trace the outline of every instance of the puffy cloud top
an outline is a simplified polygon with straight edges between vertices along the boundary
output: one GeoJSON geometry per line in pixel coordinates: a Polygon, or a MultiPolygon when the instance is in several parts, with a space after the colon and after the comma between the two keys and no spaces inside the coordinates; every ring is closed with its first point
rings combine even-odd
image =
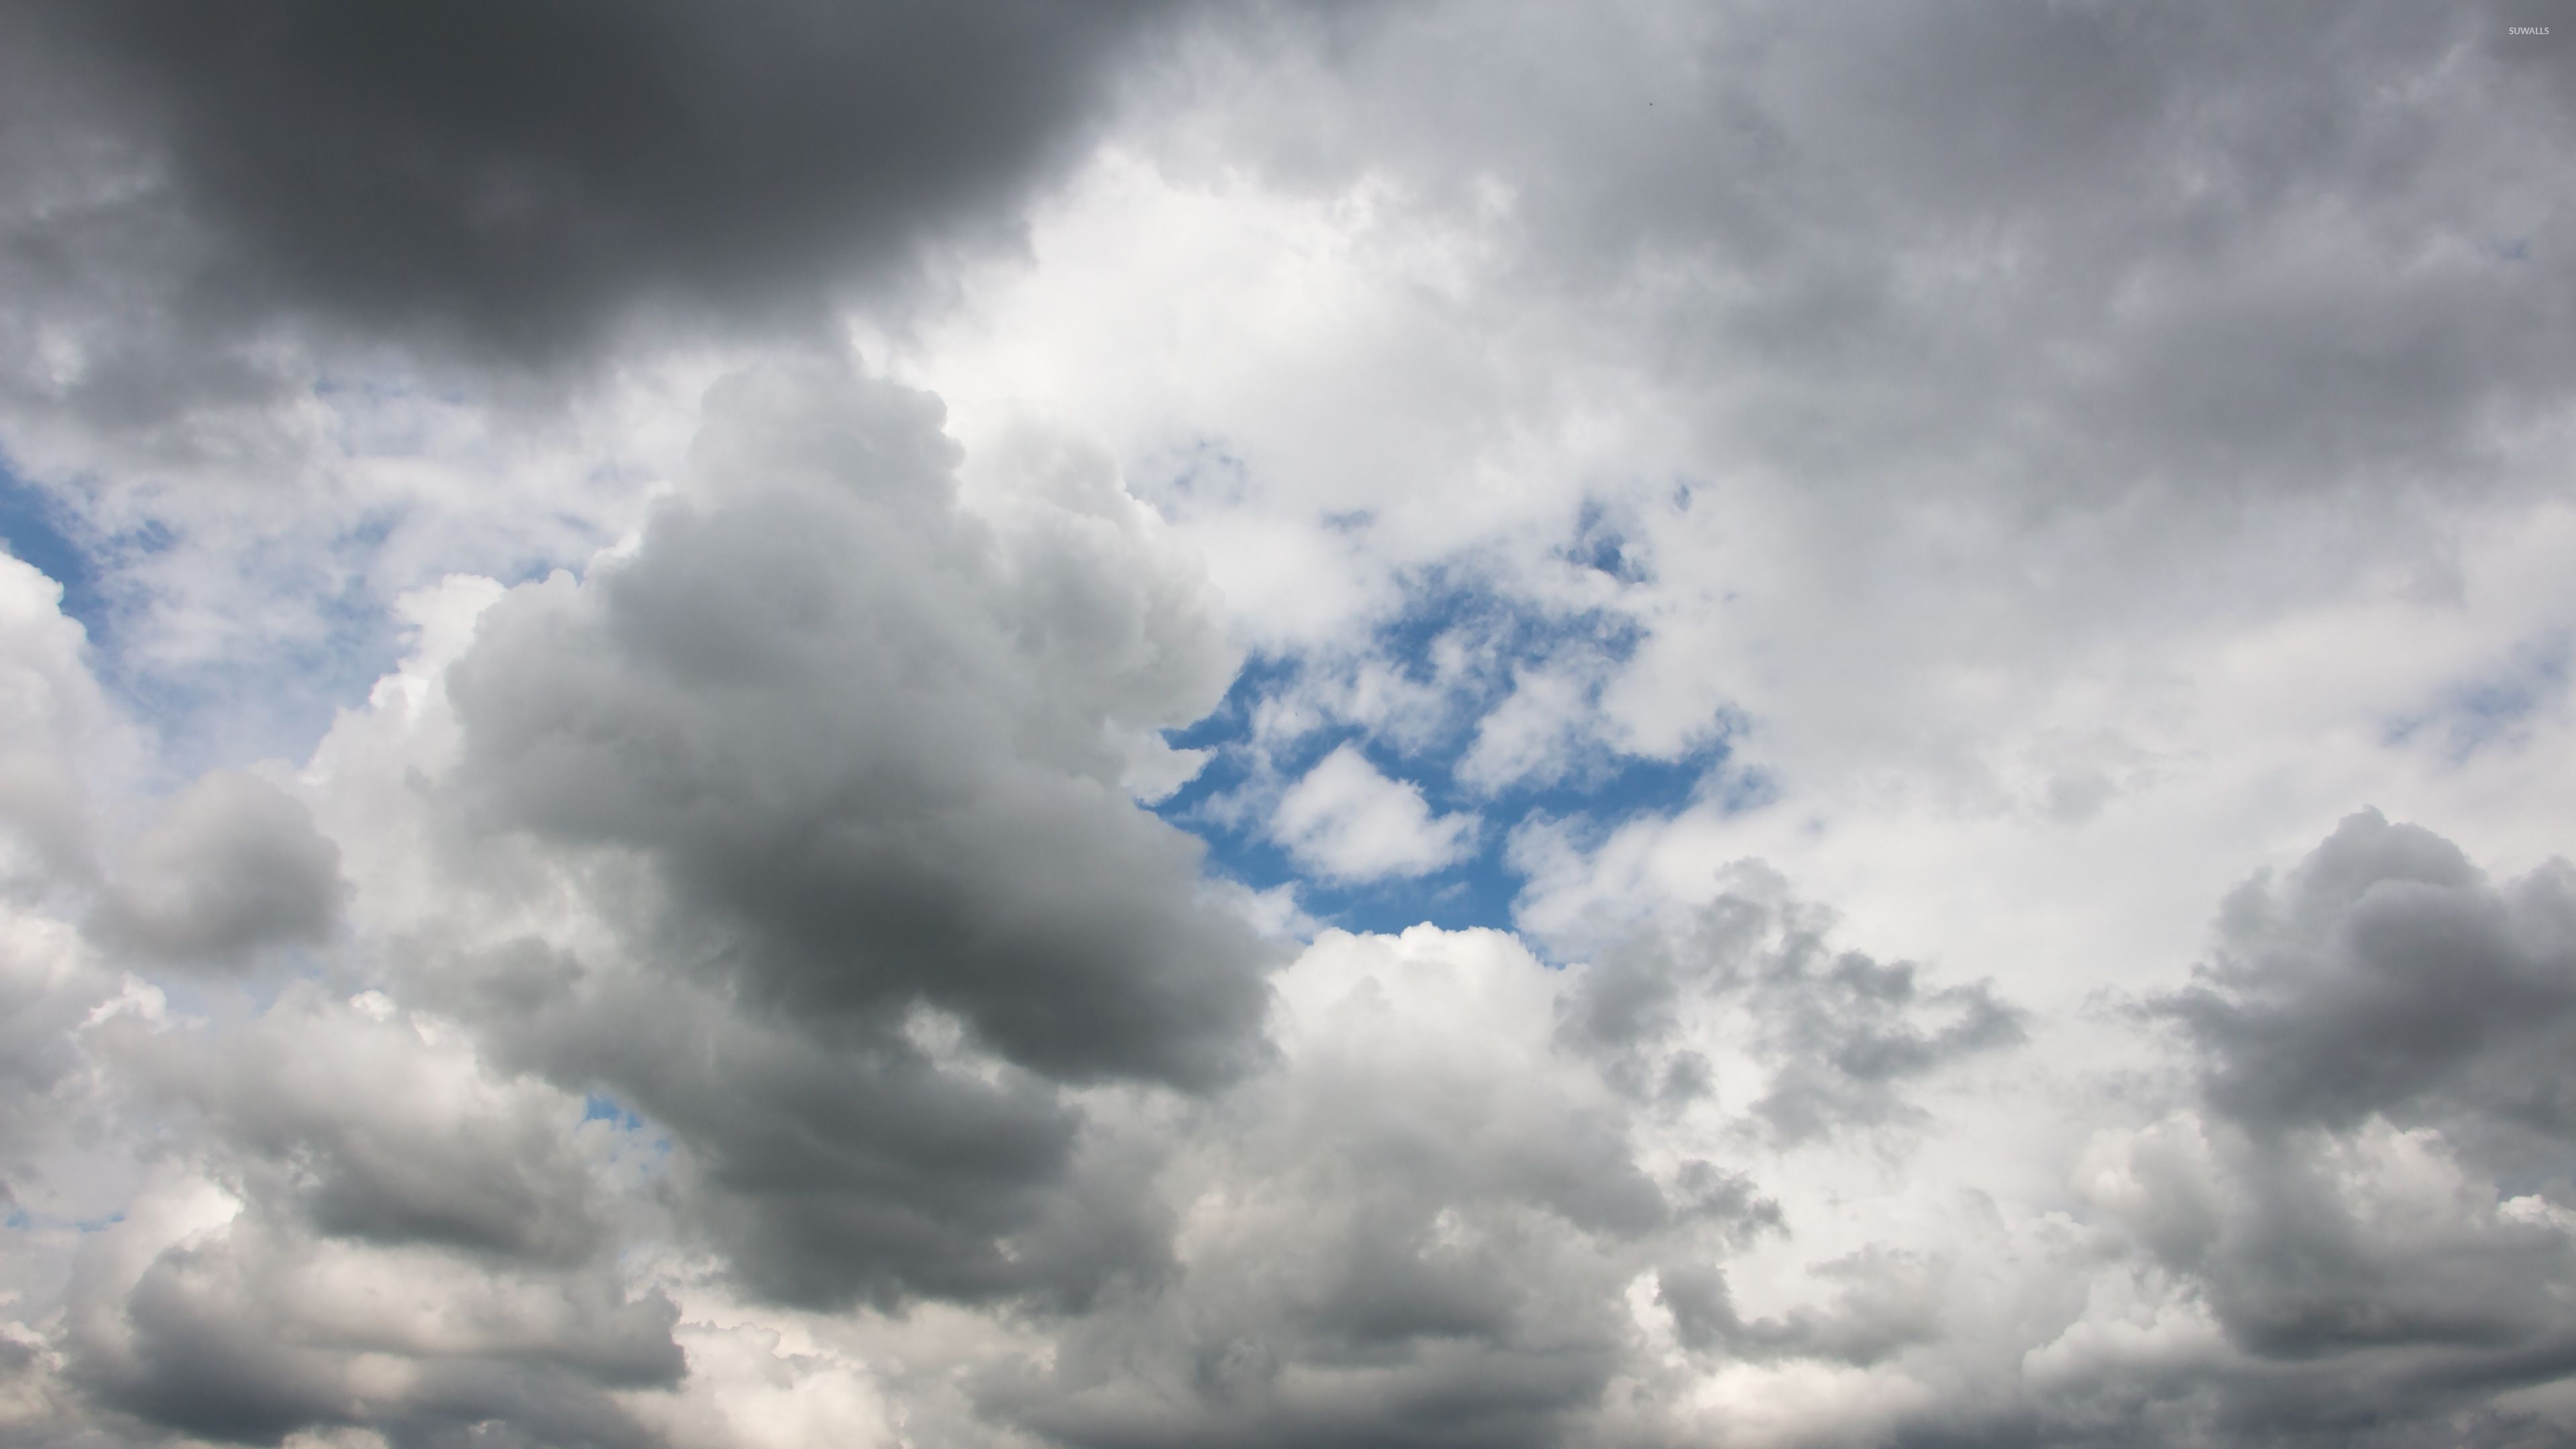
{"type": "Polygon", "coordinates": [[[1258,1036],[1267,948],[1195,885],[1197,843],[1135,807],[1122,785],[1125,739],[1204,710],[1224,678],[1224,656],[1184,564],[1156,547],[1152,522],[1118,494],[1065,492],[996,527],[961,506],[935,399],[825,370],[757,373],[721,388],[692,462],[692,487],[656,515],[633,550],[580,583],[562,575],[494,604],[448,681],[464,737],[453,789],[478,826],[626,853],[668,893],[633,945],[678,964],[708,950],[749,1000],[812,1020],[886,1026],[915,1001],[954,1012],[1011,1061],[1063,1079],[1143,1078],[1202,1088],[1240,1069],[1258,1036]]]}

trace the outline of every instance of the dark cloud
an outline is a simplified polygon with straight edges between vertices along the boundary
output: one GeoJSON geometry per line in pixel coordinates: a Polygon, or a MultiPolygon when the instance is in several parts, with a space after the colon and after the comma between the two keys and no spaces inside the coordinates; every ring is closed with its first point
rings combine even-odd
{"type": "MultiPolygon", "coordinates": [[[[1069,7],[1007,1],[837,4],[774,0],[712,12],[682,4],[484,3],[347,8],[288,0],[225,8],[122,0],[18,8],[8,30],[28,69],[50,71],[18,104],[30,123],[67,133],[16,188],[95,196],[92,203],[21,218],[12,249],[35,268],[132,262],[154,270],[189,323],[254,339],[266,317],[317,314],[379,337],[422,339],[542,364],[589,347],[639,304],[802,324],[838,279],[906,272],[924,249],[964,233],[1010,236],[1024,190],[1079,150],[1099,117],[1119,66],[1182,7],[1137,0],[1069,7]],[[77,255],[105,225],[118,233],[113,257],[77,255]]],[[[77,387],[133,395],[115,411],[190,387],[224,391],[223,370],[166,378],[148,356],[111,356],[77,387]]]]}
{"type": "Polygon", "coordinates": [[[2261,1355],[2295,1359],[2395,1345],[2507,1355],[2528,1351],[2558,1334],[2576,1297],[2576,1240],[2545,1216],[2525,1221],[2473,1210],[2398,1233],[2371,1200],[2404,1184],[2372,1184],[2367,1158],[2399,1128],[2433,1129],[2421,1148],[2477,1182],[2503,1175],[2505,1195],[2555,1180],[2555,1198],[2571,1197],[2563,1150],[2576,1053],[2576,874],[2562,860],[2499,888],[2447,839],[2369,811],[2350,817],[2281,883],[2259,878],[2232,894],[2220,918],[2214,957],[2195,986],[2158,1003],[2198,1048],[2209,1105],[2248,1136],[2216,1144],[2237,1189],[2167,1250],[2209,1274],[2213,1301],[2233,1335],[2261,1355]],[[2534,1153],[2520,1139],[2534,1134],[2558,1148],[2534,1153]]]}
{"type": "Polygon", "coordinates": [[[551,964],[534,944],[463,968],[481,978],[486,1038],[509,1060],[612,1099],[675,1144],[669,1179],[685,1221],[721,1252],[755,1294],[799,1306],[896,1305],[918,1296],[977,1302],[1016,1296],[1076,1307],[1117,1277],[1149,1282],[1168,1267],[1167,1227],[1145,1195],[1153,1164],[1123,1158],[1046,1079],[1002,1065],[940,1059],[903,1032],[901,1017],[877,1025],[816,1023],[771,1010],[746,1010],[716,990],[566,965],[556,988],[531,992],[527,983],[551,964]]]}
{"type": "Polygon", "coordinates": [[[2194,986],[2157,1003],[2201,1049],[2212,1104],[2261,1134],[2306,1127],[2348,1128],[2370,1115],[2452,1122],[2466,1114],[2565,1140],[2576,1135],[2576,870],[2559,860],[2509,885],[2495,886],[2450,841],[2370,811],[2349,818],[2283,882],[2256,880],[2229,898],[2212,958],[2194,986]]]}
{"type": "Polygon", "coordinates": [[[515,592],[492,609],[448,683],[464,730],[464,760],[452,786],[479,826],[642,858],[668,896],[635,943],[681,969],[697,961],[753,1006],[833,1024],[886,1023],[917,1002],[955,1013],[990,1048],[1033,1071],[1070,1080],[1142,1079],[1201,1089],[1237,1072],[1256,1054],[1271,950],[1198,884],[1199,843],[1137,807],[1121,783],[1131,749],[1211,704],[1231,665],[1190,566],[1159,552],[1146,514],[1097,473],[998,526],[962,509],[936,399],[828,370],[750,375],[725,387],[696,451],[696,492],[659,512],[632,556],[515,592]]]}
{"type": "Polygon", "coordinates": [[[470,874],[498,867],[503,891],[557,875],[599,914],[617,945],[569,952],[534,941],[454,958],[422,988],[476,1020],[511,1061],[582,1091],[602,1090],[672,1135],[685,1213],[760,1294],[807,1305],[1023,1295],[1070,1305],[1118,1277],[1148,1282],[1165,1269],[1167,1225],[1145,1195],[1153,1166],[1087,1126],[1067,1088],[1131,1083],[1207,1093],[1259,1063],[1275,950],[1200,879],[1198,843],[1139,808],[1121,781],[1163,728],[1194,718],[1221,693],[1231,664],[1194,570],[1098,462],[1037,449],[1017,501],[967,508],[936,400],[821,365],[751,373],[717,390],[685,494],[662,509],[627,555],[511,593],[490,610],[446,683],[462,730],[462,758],[438,786],[470,874]]]}
{"type": "Polygon", "coordinates": [[[160,820],[134,843],[92,923],[93,933],[114,948],[167,962],[240,968],[267,947],[324,944],[335,929],[347,888],[340,877],[338,847],[317,831],[306,808],[273,785],[241,772],[220,771],[204,777],[170,803],[160,820]]]}
{"type": "Polygon", "coordinates": [[[2126,1140],[2109,1204],[2155,1262],[2204,1305],[2241,1359],[2186,1376],[2142,1368],[2168,1406],[2222,1442],[2514,1443],[2514,1414],[2489,1404],[2496,1395],[2576,1372],[2576,1246],[2562,1121],[2554,1111],[2571,1058],[2566,1034],[2576,977],[2576,880],[2562,861],[2499,887],[2447,839],[2370,811],[2352,816],[2284,878],[2258,877],[2229,896],[2196,984],[2153,1003],[2195,1051],[2204,1113],[2180,1113],[2126,1140]]]}

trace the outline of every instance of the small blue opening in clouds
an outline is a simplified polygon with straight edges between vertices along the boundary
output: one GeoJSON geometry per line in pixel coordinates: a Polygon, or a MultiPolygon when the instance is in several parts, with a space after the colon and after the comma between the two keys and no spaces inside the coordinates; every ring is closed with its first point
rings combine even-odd
{"type": "Polygon", "coordinates": [[[2485,676],[2466,680],[2447,689],[2430,706],[2414,714],[2389,721],[2382,729],[2383,744],[2392,747],[2406,746],[2433,729],[2440,731],[2443,753],[2456,765],[2496,742],[2514,736],[2534,713],[2567,695],[2576,658],[2576,636],[2553,631],[2519,646],[2501,668],[2485,676]]]}
{"type": "Polygon", "coordinates": [[[642,1117],[613,1097],[604,1093],[592,1092],[585,1097],[583,1121],[606,1121],[624,1131],[640,1131],[645,1126],[642,1117]]]}
{"type": "Polygon", "coordinates": [[[99,574],[91,552],[73,539],[74,521],[51,494],[23,480],[6,458],[0,458],[0,539],[13,556],[43,572],[64,589],[63,611],[84,626],[94,644],[103,644],[111,623],[99,586],[99,574]]]}
{"type": "MultiPolygon", "coordinates": [[[[1511,690],[1517,670],[1569,655],[1604,668],[1630,658],[1641,636],[1633,621],[1597,612],[1552,615],[1494,595],[1479,584],[1434,572],[1415,579],[1409,608],[1374,632],[1367,654],[1415,683],[1442,686],[1450,712],[1401,746],[1344,722],[1273,744],[1271,787],[1284,787],[1338,748],[1354,746],[1381,774],[1417,785],[1434,815],[1469,813],[1481,822],[1470,853],[1446,868],[1415,877],[1339,882],[1312,876],[1268,834],[1268,802],[1241,799],[1259,769],[1251,733],[1263,703],[1307,685],[1309,671],[1332,666],[1295,657],[1263,656],[1249,660],[1216,712],[1167,738],[1176,746],[1213,752],[1201,774],[1156,807],[1157,813],[1206,841],[1211,870],[1262,891],[1293,882],[1304,907],[1319,918],[1355,931],[1394,931],[1427,921],[1445,928],[1510,927],[1513,902],[1525,882],[1506,857],[1513,828],[1537,817],[1565,821],[1590,834],[1637,815],[1673,813],[1720,776],[1728,730],[1715,721],[1705,744],[1675,759],[1654,759],[1617,753],[1595,742],[1569,745],[1557,771],[1488,792],[1465,785],[1454,774],[1483,716],[1511,690]]],[[[1607,535],[1594,541],[1599,566],[1618,573],[1636,568],[1607,535]]],[[[1760,782],[1728,779],[1729,809],[1758,803],[1760,782]]]]}
{"type": "Polygon", "coordinates": [[[1634,549],[1625,531],[1616,526],[1607,509],[1597,502],[1585,502],[1578,517],[1575,539],[1562,555],[1570,561],[1628,583],[1649,581],[1653,574],[1643,555],[1634,549]]]}

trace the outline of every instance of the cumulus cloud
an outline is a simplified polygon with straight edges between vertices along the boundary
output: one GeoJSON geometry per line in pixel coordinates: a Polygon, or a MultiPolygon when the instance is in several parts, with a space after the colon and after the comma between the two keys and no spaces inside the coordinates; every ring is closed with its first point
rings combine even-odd
{"type": "Polygon", "coordinates": [[[164,959],[238,965],[265,946],[326,942],[337,922],[342,894],[337,847],[315,829],[307,809],[273,785],[239,772],[216,772],[197,782],[170,804],[162,819],[137,840],[98,915],[95,929],[120,946],[164,959]]]}
{"type": "Polygon", "coordinates": [[[1471,847],[1477,824],[1474,816],[1461,813],[1434,815],[1418,785],[1387,777],[1355,747],[1346,743],[1325,756],[1284,792],[1271,814],[1270,833],[1311,869],[1336,881],[1421,876],[1453,864],[1471,847]]]}
{"type": "Polygon", "coordinates": [[[597,849],[646,865],[669,899],[638,948],[733,961],[727,978],[759,1005],[866,1030],[914,1001],[954,1012],[1012,1061],[1064,1078],[1132,1077],[1200,1087],[1237,1069],[1260,1020],[1264,947],[1195,885],[1196,843],[1131,804],[1119,737],[1184,722],[1213,703],[1228,662],[1184,563],[1158,553],[1152,522],[1112,488],[1049,498],[995,526],[961,508],[935,400],[825,370],[746,375],[722,390],[693,460],[694,491],[657,514],[635,549],[579,582],[561,574],[494,603],[448,680],[464,742],[452,788],[475,827],[597,849]]]}
{"type": "Polygon", "coordinates": [[[43,1445],[1139,1446],[2534,1445],[2576,1438],[2576,1188],[2567,1169],[2576,1012],[2571,556],[2567,70],[2513,7],[1730,6],[931,6],[203,8],[112,0],[0,17],[0,528],[66,577],[0,558],[0,1435],[43,1445]]]}
{"type": "Polygon", "coordinates": [[[2447,1433],[2557,1432],[2506,1410],[2471,1413],[2446,1430],[2437,1418],[2511,1386],[2547,1383],[2570,1371],[2569,1307],[2576,1302],[2576,1224],[2560,1152],[2563,1131],[2546,1110],[2565,1087],[2567,1054],[2544,1045],[2564,1013],[2553,1003],[2576,982],[2563,860],[2498,887],[2448,839],[2370,811],[2350,817],[2283,879],[2254,878],[2226,899],[2211,959],[2190,988],[2157,999],[2151,1010],[2181,1027],[2198,1068],[2198,1104],[2146,1127],[2097,1137],[2076,1167],[2078,1188],[2121,1221],[2180,1291],[2197,1296],[2240,1362],[2215,1376],[2207,1411],[2227,1434],[2332,1437],[2374,1422],[2416,1421],[2391,1442],[2437,1442],[2447,1433]]]}
{"type": "Polygon", "coordinates": [[[419,987],[473,1021],[506,1060],[579,1092],[607,1092],[672,1136],[671,1184],[690,1224],[763,1294],[803,1304],[896,1303],[911,1295],[1087,1298],[1109,1280],[1163,1271],[1165,1224],[1135,1193],[1133,1152],[1067,1093],[1122,1084],[1208,1092],[1260,1062],[1274,948],[1199,874],[1197,842],[1138,808],[1124,781],[1141,742],[1209,707],[1230,667],[1194,566],[1093,460],[1031,453],[1019,486],[970,507],[934,399],[822,364],[745,374],[713,393],[688,483],[632,544],[578,580],[562,574],[480,602],[469,641],[410,698],[380,691],[380,715],[349,722],[347,782],[436,768],[409,801],[439,866],[410,921],[438,962],[419,987]],[[457,901],[480,896],[492,914],[458,916],[457,901]]]}
{"type": "Polygon", "coordinates": [[[124,1220],[84,1243],[72,1266],[66,1317],[67,1376],[114,1414],[206,1438],[268,1443],[301,1428],[374,1422],[399,1437],[432,1437],[498,1418],[541,1441],[649,1443],[611,1396],[616,1388],[673,1383],[685,1370],[666,1297],[628,1292],[616,1274],[597,1204],[602,1166],[580,1140],[581,1102],[529,1081],[494,1077],[453,1027],[404,1015],[380,997],[334,1004],[299,989],[244,1033],[148,1032],[137,1023],[102,1046],[111,1059],[130,1056],[138,1085],[205,1123],[188,1158],[155,1176],[124,1220]]]}
{"type": "Polygon", "coordinates": [[[85,876],[95,870],[91,804],[82,776],[116,766],[131,738],[90,668],[86,632],[61,612],[62,585],[16,557],[0,558],[0,742],[0,825],[5,825],[10,872],[19,890],[39,889],[50,878],[85,876]]]}
{"type": "MultiPolygon", "coordinates": [[[[2504,1442],[2559,1421],[2498,1397],[2562,1377],[2571,1263],[2564,1185],[2518,1189],[2481,1166],[2476,1137],[2374,1117],[2279,1140],[2249,1133],[2200,1090],[2150,1100],[2165,1114],[2137,1127],[2076,1133],[2059,1167],[2098,1219],[2088,1226],[2043,1203],[1998,1204],[1995,1177],[1939,1164],[1973,1146],[1990,1112],[2034,1130],[2060,1109],[1941,1093],[1939,1083],[2031,1029],[1985,993],[1915,985],[1912,972],[1827,947],[1831,921],[1755,869],[1690,927],[1603,961],[1551,972],[1500,936],[1414,930],[1398,940],[1326,936],[1281,977],[1280,1064],[1229,1095],[1222,1120],[1169,1170],[1182,1198],[1181,1263],[1152,1308],[1107,1306],[1067,1329],[1048,1366],[1007,1369],[986,1387],[987,1406],[1074,1443],[1291,1442],[1329,1432],[1399,1443],[1688,1442],[1725,1424],[1761,1425],[1760,1442],[2334,1442],[2370,1427],[2387,1443],[2504,1442]],[[1782,1089],[1733,1067],[1746,1056],[1813,1090],[1820,1069],[1883,1092],[1901,1082],[1921,1099],[1859,1218],[1845,1167],[1818,1169],[1817,1137],[1779,1131],[1782,1089]],[[1650,1042],[1716,1064],[1719,1090],[1645,1091],[1671,1079],[1638,1067],[1650,1042]],[[1910,1172],[1975,1185],[1940,1217],[1912,1218],[1910,1172]],[[1849,1390],[1838,1405],[1813,1395],[1823,1381],[1849,1390]]],[[[2359,825],[2321,846],[2299,879],[2333,877],[2359,825]]],[[[1885,1096],[1841,1125],[1897,1121],[1885,1096]]],[[[2242,895],[2222,914],[2222,939],[2241,929],[2242,895]]],[[[2448,843],[2411,831],[2415,845],[2457,862],[2448,843]]]]}
{"type": "Polygon", "coordinates": [[[114,1013],[72,1047],[184,1145],[71,1253],[60,1327],[33,1332],[23,1386],[37,1424],[251,1439],[348,1426],[428,1444],[472,1422],[538,1442],[762,1442],[716,1409],[767,1380],[880,1402],[961,1442],[1017,1434],[1052,1442],[1682,1443],[1748,1421],[1774,1443],[1939,1437],[2324,1443],[2370,1422],[2389,1443],[2453,1442],[2455,1424],[2522,1423],[2498,1396],[2554,1379],[2573,1259],[2561,1184],[2510,1181],[2525,1161],[2479,1129],[2528,1097],[2489,1093],[2477,1062],[2523,1060],[2503,1032],[2330,1110],[2240,1085],[2245,1020],[2333,1015],[2387,971],[2441,972],[2438,951],[2482,938],[2534,980],[2564,973],[2546,871],[2501,889],[2430,833],[2357,816],[2278,886],[2259,880],[2228,899],[2203,979],[2118,1020],[2187,1049],[2173,1086],[2076,1065],[2069,1092],[2027,1057],[2067,1032],[1950,973],[1841,946],[1844,924],[1757,863],[1738,866],[1706,907],[1589,961],[1551,968],[1502,931],[1324,934],[1268,980],[1258,1051],[1186,1095],[1017,1056],[961,996],[913,993],[776,1009],[750,922],[684,938],[655,902],[682,885],[641,843],[555,836],[473,794],[476,652],[511,626],[510,596],[482,590],[475,643],[423,639],[431,683],[348,720],[327,778],[353,790],[370,728],[423,728],[411,825],[449,845],[350,860],[445,875],[451,894],[350,923],[424,966],[397,979],[444,1010],[297,986],[239,1026],[114,1013]],[[854,1338],[781,1356],[739,1338],[743,1320],[854,1338]],[[1998,1129],[2043,1148],[2038,1178],[1988,1159],[1998,1129]],[[475,876],[493,858],[551,879],[533,896],[475,876]],[[927,1355],[945,1389],[900,1374],[884,1354],[927,1355]],[[2466,914],[2505,922],[2484,938],[2424,928],[2466,914]],[[2086,1115],[2125,1098],[2138,1125],[2101,1130],[2086,1115]],[[2080,1223],[2053,1200],[2052,1169],[2096,1218],[2080,1223]]]}
{"type": "Polygon", "coordinates": [[[1069,1325],[1049,1365],[1003,1365],[984,1392],[992,1408],[1067,1443],[1142,1444],[1204,1441],[1290,1444],[1328,1437],[1403,1444],[1547,1444],[1578,1438],[1625,1367],[1633,1332],[1623,1288],[1659,1252],[1708,1251],[1776,1226],[1778,1209],[1708,1162],[1650,1163],[1618,1095],[1550,1033],[1564,981],[1499,933],[1446,934],[1423,926],[1394,939],[1326,935],[1282,976],[1281,1064],[1232,1093],[1172,1167],[1182,1269],[1155,1298],[1069,1325]]]}
{"type": "Polygon", "coordinates": [[[2212,1123],[2179,1143],[2181,1172],[2144,1209],[2176,1225],[2157,1235],[2160,1251],[2210,1277],[2215,1308],[2231,1333],[2268,1357],[2304,1358],[2339,1349],[2379,1348],[2522,1356],[2563,1354],[2576,1265],[2561,1148],[2569,1129],[2559,1105],[2571,1086],[2564,1033],[2576,984],[2576,923],[2568,864],[2558,859],[2517,881],[2495,885],[2449,840],[2369,811],[2349,818],[2283,881],[2253,880],[2228,899],[2214,954],[2195,985],[2156,1003],[2195,1045],[2212,1123]]]}
{"type": "Polygon", "coordinates": [[[0,557],[0,1204],[15,1214],[81,1212],[97,1206],[81,1173],[66,1170],[55,1154],[67,1143],[107,1132],[98,1080],[82,1049],[84,1033],[123,996],[148,1006],[149,993],[132,990],[68,919],[97,883],[94,784],[130,763],[131,733],[90,669],[88,645],[79,626],[59,613],[61,587],[16,558],[0,557]]]}
{"type": "Polygon", "coordinates": [[[2570,1021],[2576,1021],[2576,876],[2559,860],[2502,887],[2491,883],[2452,842],[2370,811],[2350,818],[2283,883],[2251,882],[2229,899],[2215,956],[2196,985],[2159,1006],[2184,1026],[2205,1055],[2210,1101],[2235,1121],[2264,1134],[2310,1127],[2343,1128],[2375,1115],[2399,1119],[2471,1117],[2564,1140],[2576,1127],[2567,1102],[2570,1021]]]}

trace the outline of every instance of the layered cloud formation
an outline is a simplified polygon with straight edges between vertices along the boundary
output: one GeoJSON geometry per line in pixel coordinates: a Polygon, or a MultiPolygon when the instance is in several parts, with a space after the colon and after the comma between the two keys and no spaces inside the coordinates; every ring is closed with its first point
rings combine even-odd
{"type": "Polygon", "coordinates": [[[2576,768],[2569,477],[2576,20],[2539,7],[1271,6],[938,4],[198,6],[21,6],[0,30],[0,1443],[34,1446],[971,1446],[2540,1445],[2576,1437],[2576,768]]]}

